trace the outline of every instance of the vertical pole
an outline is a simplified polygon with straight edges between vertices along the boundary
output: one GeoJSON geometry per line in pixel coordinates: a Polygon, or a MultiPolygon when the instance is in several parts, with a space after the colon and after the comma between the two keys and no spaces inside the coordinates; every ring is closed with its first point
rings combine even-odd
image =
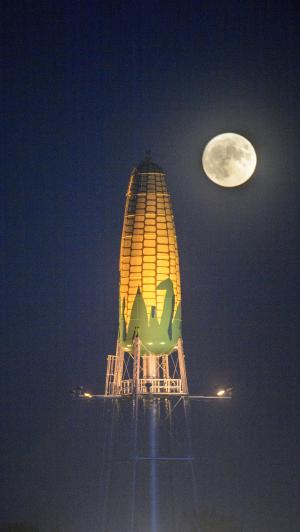
{"type": "Polygon", "coordinates": [[[137,395],[140,391],[140,357],[141,355],[140,350],[141,352],[140,345],[140,340],[139,336],[135,336],[133,344],[133,355],[134,359],[133,364],[133,393],[137,395]]]}
{"type": "Polygon", "coordinates": [[[105,387],[105,395],[111,395],[113,392],[112,388],[114,380],[114,374],[115,370],[116,358],[114,355],[108,355],[107,358],[106,380],[105,387]]]}
{"type": "Polygon", "coordinates": [[[182,389],[182,393],[184,394],[188,394],[188,388],[186,370],[185,360],[185,356],[183,346],[182,338],[178,338],[178,358],[180,374],[182,389]]]}
{"type": "Polygon", "coordinates": [[[169,371],[169,355],[167,354],[163,355],[162,356],[162,363],[163,377],[164,379],[168,379],[170,378],[169,371]]]}
{"type": "Polygon", "coordinates": [[[113,394],[118,396],[121,392],[122,377],[123,373],[124,359],[124,352],[118,340],[117,342],[116,351],[116,357],[114,371],[113,390],[113,394]]]}
{"type": "Polygon", "coordinates": [[[149,406],[149,446],[150,468],[150,528],[151,532],[158,532],[158,487],[157,468],[158,434],[157,420],[158,414],[158,403],[159,399],[153,399],[149,406]]]}
{"type": "Polygon", "coordinates": [[[161,366],[162,364],[163,384],[163,392],[165,393],[169,393],[170,391],[170,383],[169,378],[170,380],[169,367],[169,356],[168,354],[164,354],[161,358],[162,361],[161,366]]]}
{"type": "Polygon", "coordinates": [[[107,359],[106,373],[105,390],[105,395],[108,395],[109,393],[109,381],[110,367],[109,369],[110,363],[110,359],[108,354],[107,359]]]}

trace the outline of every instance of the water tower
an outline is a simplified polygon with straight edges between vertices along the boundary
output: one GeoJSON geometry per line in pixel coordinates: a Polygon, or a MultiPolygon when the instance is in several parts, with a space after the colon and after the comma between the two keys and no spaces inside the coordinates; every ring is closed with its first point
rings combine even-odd
{"type": "Polygon", "coordinates": [[[116,353],[108,356],[106,378],[105,395],[114,396],[153,393],[151,394],[184,395],[188,394],[188,388],[181,328],[181,296],[180,273],[177,240],[170,196],[167,189],[165,172],[147,156],[143,162],[132,171],[127,194],[121,244],[119,270],[120,274],[119,297],[119,326],[116,353]]]}

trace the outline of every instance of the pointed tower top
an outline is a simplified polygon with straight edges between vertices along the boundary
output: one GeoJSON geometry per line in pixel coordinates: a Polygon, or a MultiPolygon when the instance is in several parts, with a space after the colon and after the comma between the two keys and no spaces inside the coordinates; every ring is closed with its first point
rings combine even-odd
{"type": "Polygon", "coordinates": [[[136,169],[138,173],[165,173],[162,169],[162,168],[152,161],[152,159],[151,150],[146,150],[144,160],[138,165],[136,169]]]}

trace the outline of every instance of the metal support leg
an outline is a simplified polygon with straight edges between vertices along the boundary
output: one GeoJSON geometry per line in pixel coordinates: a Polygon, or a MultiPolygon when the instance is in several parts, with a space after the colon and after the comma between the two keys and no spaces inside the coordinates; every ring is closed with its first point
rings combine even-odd
{"type": "Polygon", "coordinates": [[[140,369],[141,347],[141,343],[140,339],[137,335],[134,339],[133,346],[133,355],[134,359],[133,364],[133,393],[136,394],[140,393],[140,369]]]}
{"type": "Polygon", "coordinates": [[[114,379],[116,363],[116,356],[114,355],[108,355],[107,358],[106,382],[105,385],[105,395],[112,395],[113,393],[114,379]]]}
{"type": "Polygon", "coordinates": [[[116,358],[114,372],[113,393],[115,395],[119,395],[121,392],[122,377],[123,373],[124,359],[124,351],[121,346],[119,342],[120,341],[117,341],[116,354],[116,358]]]}
{"type": "Polygon", "coordinates": [[[188,394],[188,388],[186,371],[185,360],[185,356],[183,346],[182,338],[178,338],[178,358],[182,387],[182,391],[184,394],[188,394]]]}
{"type": "Polygon", "coordinates": [[[170,378],[169,371],[169,356],[167,353],[166,355],[162,355],[161,360],[162,361],[161,364],[162,368],[163,376],[164,379],[168,379],[170,378]]]}

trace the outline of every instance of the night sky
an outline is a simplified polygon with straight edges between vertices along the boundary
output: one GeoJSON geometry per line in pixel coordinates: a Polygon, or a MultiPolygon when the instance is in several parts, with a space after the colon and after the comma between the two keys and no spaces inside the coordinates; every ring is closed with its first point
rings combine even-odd
{"type": "Polygon", "coordinates": [[[179,246],[183,297],[183,334],[191,393],[210,392],[218,382],[234,385],[234,399],[224,415],[218,409],[193,406],[194,448],[199,460],[200,496],[205,505],[236,514],[244,523],[244,532],[298,532],[300,528],[299,506],[297,410],[299,369],[299,198],[299,144],[297,136],[299,100],[299,20],[296,15],[296,1],[167,2],[13,1],[1,2],[1,65],[2,215],[3,286],[1,390],[1,458],[4,474],[1,522],[27,520],[40,527],[41,532],[96,532],[94,498],[89,496],[94,470],[101,426],[96,429],[95,412],[82,412],[69,398],[68,391],[78,383],[100,394],[104,387],[106,355],[115,349],[118,314],[118,259],[126,190],[131,169],[144,158],[145,151],[151,148],[153,160],[165,170],[173,204],[179,246]],[[255,146],[258,162],[255,174],[246,184],[233,190],[219,187],[207,179],[201,167],[201,153],[210,138],[227,130],[242,134],[255,146]],[[84,430],[92,448],[86,446],[84,430]],[[78,486],[90,486],[79,493],[78,486]]]}

